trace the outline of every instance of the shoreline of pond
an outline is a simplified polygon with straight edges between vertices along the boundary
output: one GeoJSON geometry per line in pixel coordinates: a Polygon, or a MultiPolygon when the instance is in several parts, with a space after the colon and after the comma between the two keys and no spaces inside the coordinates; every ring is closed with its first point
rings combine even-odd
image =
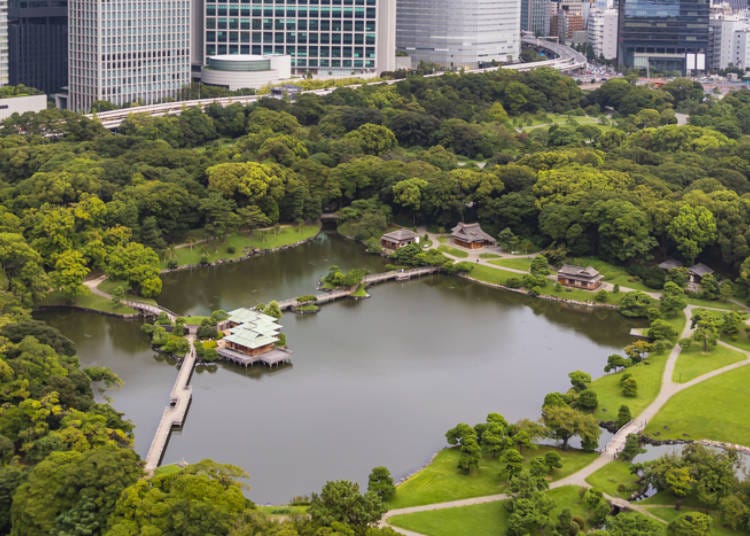
{"type": "MultiPolygon", "coordinates": [[[[469,274],[458,273],[460,274],[443,274],[447,275],[455,275],[460,278],[465,279],[477,284],[533,298],[551,302],[556,302],[574,308],[589,311],[599,309],[618,310],[616,305],[604,303],[586,302],[542,294],[533,295],[526,290],[489,282],[473,277],[469,274]]],[[[249,254],[232,259],[220,259],[211,263],[183,265],[174,268],[161,270],[160,274],[165,274],[220,266],[248,261],[254,258],[282,251],[296,248],[312,242],[325,232],[322,227],[313,236],[294,243],[267,249],[254,249],[249,254]]],[[[129,320],[143,318],[143,314],[139,312],[133,313],[117,313],[100,309],[72,304],[53,304],[36,306],[36,310],[55,309],[69,309],[92,312],[104,315],[129,320]]],[[[342,237],[360,244],[361,242],[346,235],[336,232],[342,237]]],[[[382,252],[379,256],[387,258],[382,252]]]]}

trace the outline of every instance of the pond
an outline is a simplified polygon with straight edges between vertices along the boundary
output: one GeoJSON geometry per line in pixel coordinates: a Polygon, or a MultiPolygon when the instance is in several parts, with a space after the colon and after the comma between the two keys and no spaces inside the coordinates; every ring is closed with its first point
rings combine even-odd
{"type": "MultiPolygon", "coordinates": [[[[250,475],[250,498],[261,503],[284,503],[292,497],[319,490],[325,480],[348,479],[365,484],[370,468],[385,464],[397,478],[424,464],[444,443],[444,432],[459,422],[478,423],[490,412],[500,412],[510,420],[537,417],[545,393],[567,388],[567,372],[580,368],[598,377],[609,355],[627,344],[630,324],[611,311],[579,312],[450,277],[433,276],[419,280],[372,287],[370,300],[344,301],[324,306],[317,315],[298,317],[288,314],[281,321],[294,354],[292,366],[271,371],[261,368],[244,369],[221,364],[197,370],[193,377],[193,400],[185,427],[172,435],[163,463],[209,458],[243,467],[250,475]]],[[[164,305],[183,313],[201,313],[309,293],[331,263],[346,269],[363,266],[381,270],[381,258],[365,256],[357,246],[336,236],[323,236],[312,244],[235,264],[198,271],[169,274],[165,279],[164,305]]],[[[75,341],[83,364],[106,364],[124,379],[123,388],[109,392],[115,406],[136,422],[136,448],[144,455],[176,374],[174,367],[154,358],[145,338],[133,323],[72,311],[41,314],[75,341]]]]}

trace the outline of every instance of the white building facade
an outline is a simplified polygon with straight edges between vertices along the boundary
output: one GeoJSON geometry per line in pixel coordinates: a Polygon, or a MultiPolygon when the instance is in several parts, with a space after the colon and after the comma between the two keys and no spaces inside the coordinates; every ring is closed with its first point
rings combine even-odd
{"type": "Polygon", "coordinates": [[[613,8],[592,8],[589,14],[587,32],[587,38],[592,47],[597,58],[602,57],[606,60],[612,60],[616,58],[617,52],[618,11],[613,8]]]}
{"type": "Polygon", "coordinates": [[[244,55],[265,56],[274,54],[291,56],[291,70],[297,74],[330,75],[345,75],[395,70],[395,30],[396,0],[203,0],[205,9],[204,14],[203,56],[244,55]]]}
{"type": "Polygon", "coordinates": [[[190,83],[190,62],[191,0],[68,0],[69,24],[68,28],[69,108],[75,111],[89,111],[95,101],[107,101],[119,106],[135,102],[149,104],[180,96],[181,91],[190,83]]]}
{"type": "Polygon", "coordinates": [[[423,61],[432,62],[450,68],[475,67],[493,62],[505,63],[517,61],[520,54],[521,2],[517,0],[464,0],[460,2],[448,0],[397,0],[396,49],[411,55],[413,64],[423,61]]]}
{"type": "Polygon", "coordinates": [[[729,67],[734,67],[743,69],[750,67],[750,59],[747,55],[750,51],[750,22],[746,13],[737,13],[717,12],[711,14],[710,25],[712,38],[711,43],[710,65],[711,69],[725,69],[729,67]]]}

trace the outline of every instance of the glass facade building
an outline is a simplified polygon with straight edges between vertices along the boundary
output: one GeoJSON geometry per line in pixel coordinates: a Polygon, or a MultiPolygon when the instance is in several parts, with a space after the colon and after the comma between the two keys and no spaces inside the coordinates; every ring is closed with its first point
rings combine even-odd
{"type": "Polygon", "coordinates": [[[521,0],[521,30],[530,32],[537,36],[546,36],[549,32],[549,22],[550,0],[521,0]]]}
{"type": "Polygon", "coordinates": [[[521,4],[519,0],[463,0],[459,2],[448,0],[397,0],[397,50],[405,52],[412,57],[412,63],[427,61],[453,68],[474,67],[492,62],[516,62],[520,53],[521,4]]]}
{"type": "Polygon", "coordinates": [[[286,54],[292,57],[292,70],[297,73],[329,74],[392,70],[395,64],[395,0],[205,0],[204,25],[204,57],[229,54],[257,55],[286,54]]]}
{"type": "Polygon", "coordinates": [[[150,104],[177,97],[190,82],[190,0],[69,0],[69,89],[68,108],[77,111],[89,111],[94,101],[109,101],[117,106],[135,102],[150,104]]]}
{"type": "Polygon", "coordinates": [[[9,83],[14,85],[22,84],[39,89],[47,93],[54,93],[67,84],[67,0],[8,0],[8,73],[9,83]]]}
{"type": "Polygon", "coordinates": [[[635,68],[655,72],[675,72],[684,73],[688,71],[705,69],[705,57],[709,42],[709,0],[620,0],[619,10],[618,63],[621,67],[635,68]]]}

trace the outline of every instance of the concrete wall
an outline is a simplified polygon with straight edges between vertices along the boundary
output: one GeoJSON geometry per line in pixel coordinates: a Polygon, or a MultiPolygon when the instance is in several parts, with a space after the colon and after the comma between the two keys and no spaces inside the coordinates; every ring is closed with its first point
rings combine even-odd
{"type": "Polygon", "coordinates": [[[47,96],[43,94],[37,95],[13,97],[0,99],[0,121],[9,117],[14,113],[22,114],[26,112],[38,112],[47,108],[47,96]]]}

